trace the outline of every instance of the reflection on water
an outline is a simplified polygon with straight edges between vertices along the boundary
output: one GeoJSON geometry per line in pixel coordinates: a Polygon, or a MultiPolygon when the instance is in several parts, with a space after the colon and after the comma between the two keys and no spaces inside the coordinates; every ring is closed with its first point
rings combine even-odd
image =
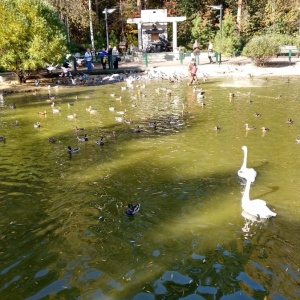
{"type": "Polygon", "coordinates": [[[41,88],[35,93],[4,95],[0,97],[0,136],[6,136],[6,143],[0,143],[1,158],[0,221],[0,294],[2,299],[40,299],[44,298],[79,299],[265,299],[295,299],[299,297],[298,218],[300,207],[299,200],[299,145],[295,142],[299,135],[299,79],[265,79],[223,80],[211,79],[202,84],[204,99],[184,83],[173,83],[157,80],[150,82],[146,80],[133,81],[129,87],[122,83],[99,86],[83,86],[54,89],[41,88]],[[276,218],[264,221],[254,219],[241,212],[241,200],[244,187],[238,180],[236,173],[243,161],[242,145],[248,146],[248,166],[255,169],[258,174],[250,198],[263,198],[277,214],[276,218]],[[140,211],[129,218],[125,213],[129,203],[141,203],[140,211]],[[78,153],[68,154],[67,146],[80,148],[78,153]],[[245,123],[257,128],[246,132],[245,123]],[[60,109],[54,113],[51,106],[52,102],[60,109]],[[95,144],[102,136],[104,142],[102,146],[95,144]],[[55,137],[56,143],[50,143],[48,137],[55,137]],[[260,127],[268,127],[270,131],[262,132],[260,127]],[[37,121],[42,125],[38,129],[33,126],[37,121]],[[88,141],[78,140],[86,134],[88,141]],[[289,117],[295,123],[286,124],[289,117]],[[16,108],[9,108],[15,102],[16,108]]]}

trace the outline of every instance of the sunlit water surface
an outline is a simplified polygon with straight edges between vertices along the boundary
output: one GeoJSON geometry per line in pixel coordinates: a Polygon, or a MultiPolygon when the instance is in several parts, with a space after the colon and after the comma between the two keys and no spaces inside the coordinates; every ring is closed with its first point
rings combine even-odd
{"type": "Polygon", "coordinates": [[[172,83],[165,81],[135,81],[133,89],[120,90],[125,83],[91,86],[50,89],[50,97],[54,97],[55,107],[60,107],[60,113],[53,114],[47,88],[40,88],[35,95],[31,93],[5,95],[0,104],[0,135],[7,137],[5,142],[0,144],[1,159],[0,222],[0,299],[208,299],[291,299],[300,298],[299,219],[300,206],[299,195],[300,144],[295,143],[300,136],[300,107],[299,103],[300,79],[274,78],[209,80],[200,85],[205,92],[204,107],[190,87],[184,83],[172,83]],[[250,192],[250,198],[263,198],[278,215],[265,222],[252,221],[242,216],[241,201],[243,188],[236,174],[243,161],[242,145],[248,146],[248,166],[255,168],[258,174],[250,192]],[[141,203],[140,211],[132,217],[125,216],[128,203],[141,203]],[[68,145],[81,148],[79,152],[68,156],[67,149],[68,145]],[[116,113],[127,110],[124,119],[133,123],[118,122],[115,117],[123,116],[116,113]],[[86,133],[88,142],[81,142],[76,139],[86,133]],[[98,146],[95,141],[104,136],[104,146],[98,146]],[[245,123],[257,128],[246,133],[245,123]],[[85,131],[74,133],[75,126],[84,127],[85,131]],[[271,129],[264,135],[260,129],[263,125],[271,129]],[[91,114],[86,110],[91,105],[97,114],[91,114]],[[73,113],[78,114],[74,120],[66,118],[73,113]],[[294,124],[285,124],[288,118],[293,118],[294,124]],[[156,129],[149,126],[149,122],[157,122],[156,129]],[[38,121],[42,126],[37,129],[32,125],[38,121]],[[51,136],[56,138],[56,143],[48,143],[51,136]],[[46,110],[46,116],[37,113],[46,110]],[[217,124],[222,130],[214,131],[217,124]],[[229,93],[235,93],[233,98],[228,97],[229,93]],[[15,102],[16,109],[9,108],[15,102]],[[255,117],[256,111],[262,117],[255,117]],[[19,125],[11,125],[17,120],[19,125]]]}

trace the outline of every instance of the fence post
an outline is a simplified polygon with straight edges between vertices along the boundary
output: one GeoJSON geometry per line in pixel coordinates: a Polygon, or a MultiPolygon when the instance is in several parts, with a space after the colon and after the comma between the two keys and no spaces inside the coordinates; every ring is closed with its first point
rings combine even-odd
{"type": "Polygon", "coordinates": [[[148,53],[146,53],[148,52],[144,53],[144,56],[145,66],[148,67],[148,53]]]}
{"type": "Polygon", "coordinates": [[[184,54],[182,50],[181,52],[180,50],[179,55],[180,64],[183,65],[183,56],[184,54]]]}
{"type": "Polygon", "coordinates": [[[289,55],[288,53],[289,61],[290,65],[291,63],[291,58],[292,54],[291,51],[293,50],[289,49],[289,55]]]}

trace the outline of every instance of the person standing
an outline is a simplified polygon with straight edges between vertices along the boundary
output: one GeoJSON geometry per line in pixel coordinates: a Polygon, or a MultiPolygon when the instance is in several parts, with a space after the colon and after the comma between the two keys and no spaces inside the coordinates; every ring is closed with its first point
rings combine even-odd
{"type": "Polygon", "coordinates": [[[87,65],[87,70],[88,72],[92,71],[92,54],[89,48],[88,48],[86,52],[85,53],[85,57],[87,65]]]}
{"type": "Polygon", "coordinates": [[[197,65],[201,64],[200,63],[200,46],[197,40],[196,39],[193,45],[193,52],[195,59],[196,66],[197,65]]]}
{"type": "Polygon", "coordinates": [[[211,64],[213,63],[213,59],[212,58],[214,54],[213,48],[213,44],[210,42],[209,41],[208,50],[208,57],[210,61],[210,65],[211,64]]]}
{"type": "Polygon", "coordinates": [[[107,50],[108,58],[108,64],[110,70],[112,67],[112,47],[110,44],[107,50]]]}
{"type": "Polygon", "coordinates": [[[113,59],[113,63],[114,69],[118,69],[118,65],[119,59],[118,54],[119,56],[119,51],[118,51],[116,46],[114,46],[112,52],[113,59]]]}
{"type": "Polygon", "coordinates": [[[107,55],[108,55],[104,48],[102,48],[102,49],[99,53],[100,59],[103,69],[106,69],[107,59],[107,55]]]}

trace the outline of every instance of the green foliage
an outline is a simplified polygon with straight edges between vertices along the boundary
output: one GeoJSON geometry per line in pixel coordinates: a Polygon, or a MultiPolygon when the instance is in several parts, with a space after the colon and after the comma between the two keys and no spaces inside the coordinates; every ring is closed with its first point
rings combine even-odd
{"type": "Polygon", "coordinates": [[[265,7],[265,16],[264,20],[266,28],[268,32],[283,34],[293,34],[297,31],[299,26],[298,21],[300,17],[300,13],[299,6],[295,5],[295,0],[268,0],[268,1],[265,7]]]}
{"type": "Polygon", "coordinates": [[[268,35],[271,36],[280,46],[289,45],[294,45],[296,40],[295,37],[292,36],[287,34],[280,34],[274,33],[276,34],[272,34],[268,35]]]}
{"type": "Polygon", "coordinates": [[[235,52],[236,52],[241,49],[241,37],[238,35],[234,18],[231,13],[227,12],[224,17],[223,21],[222,22],[222,37],[220,31],[216,34],[213,44],[214,44],[214,50],[221,53],[226,56],[230,56],[235,52]]]}
{"type": "Polygon", "coordinates": [[[275,56],[278,52],[281,45],[278,36],[270,35],[262,35],[264,36],[260,36],[252,38],[246,45],[243,50],[243,55],[252,58],[256,66],[263,66],[269,61],[271,57],[275,56]]]}
{"type": "Polygon", "coordinates": [[[197,39],[200,44],[200,48],[205,48],[206,50],[209,41],[213,39],[214,35],[215,35],[211,28],[212,28],[211,20],[207,18],[203,18],[200,14],[196,14],[193,19],[192,22],[193,26],[191,30],[192,40],[193,43],[197,39]]]}
{"type": "Polygon", "coordinates": [[[25,82],[27,77],[32,73],[40,68],[44,67],[45,63],[58,62],[66,53],[66,39],[63,27],[56,15],[48,4],[41,0],[1,0],[0,7],[2,12],[0,15],[0,48],[3,54],[0,58],[0,65],[6,69],[14,72],[19,76],[20,82],[25,82]]]}
{"type": "Polygon", "coordinates": [[[111,30],[109,33],[109,44],[113,46],[118,46],[119,42],[119,39],[118,39],[114,30],[111,30]]]}
{"type": "Polygon", "coordinates": [[[294,38],[294,40],[293,45],[297,46],[298,49],[300,49],[300,36],[298,36],[294,38]]]}

